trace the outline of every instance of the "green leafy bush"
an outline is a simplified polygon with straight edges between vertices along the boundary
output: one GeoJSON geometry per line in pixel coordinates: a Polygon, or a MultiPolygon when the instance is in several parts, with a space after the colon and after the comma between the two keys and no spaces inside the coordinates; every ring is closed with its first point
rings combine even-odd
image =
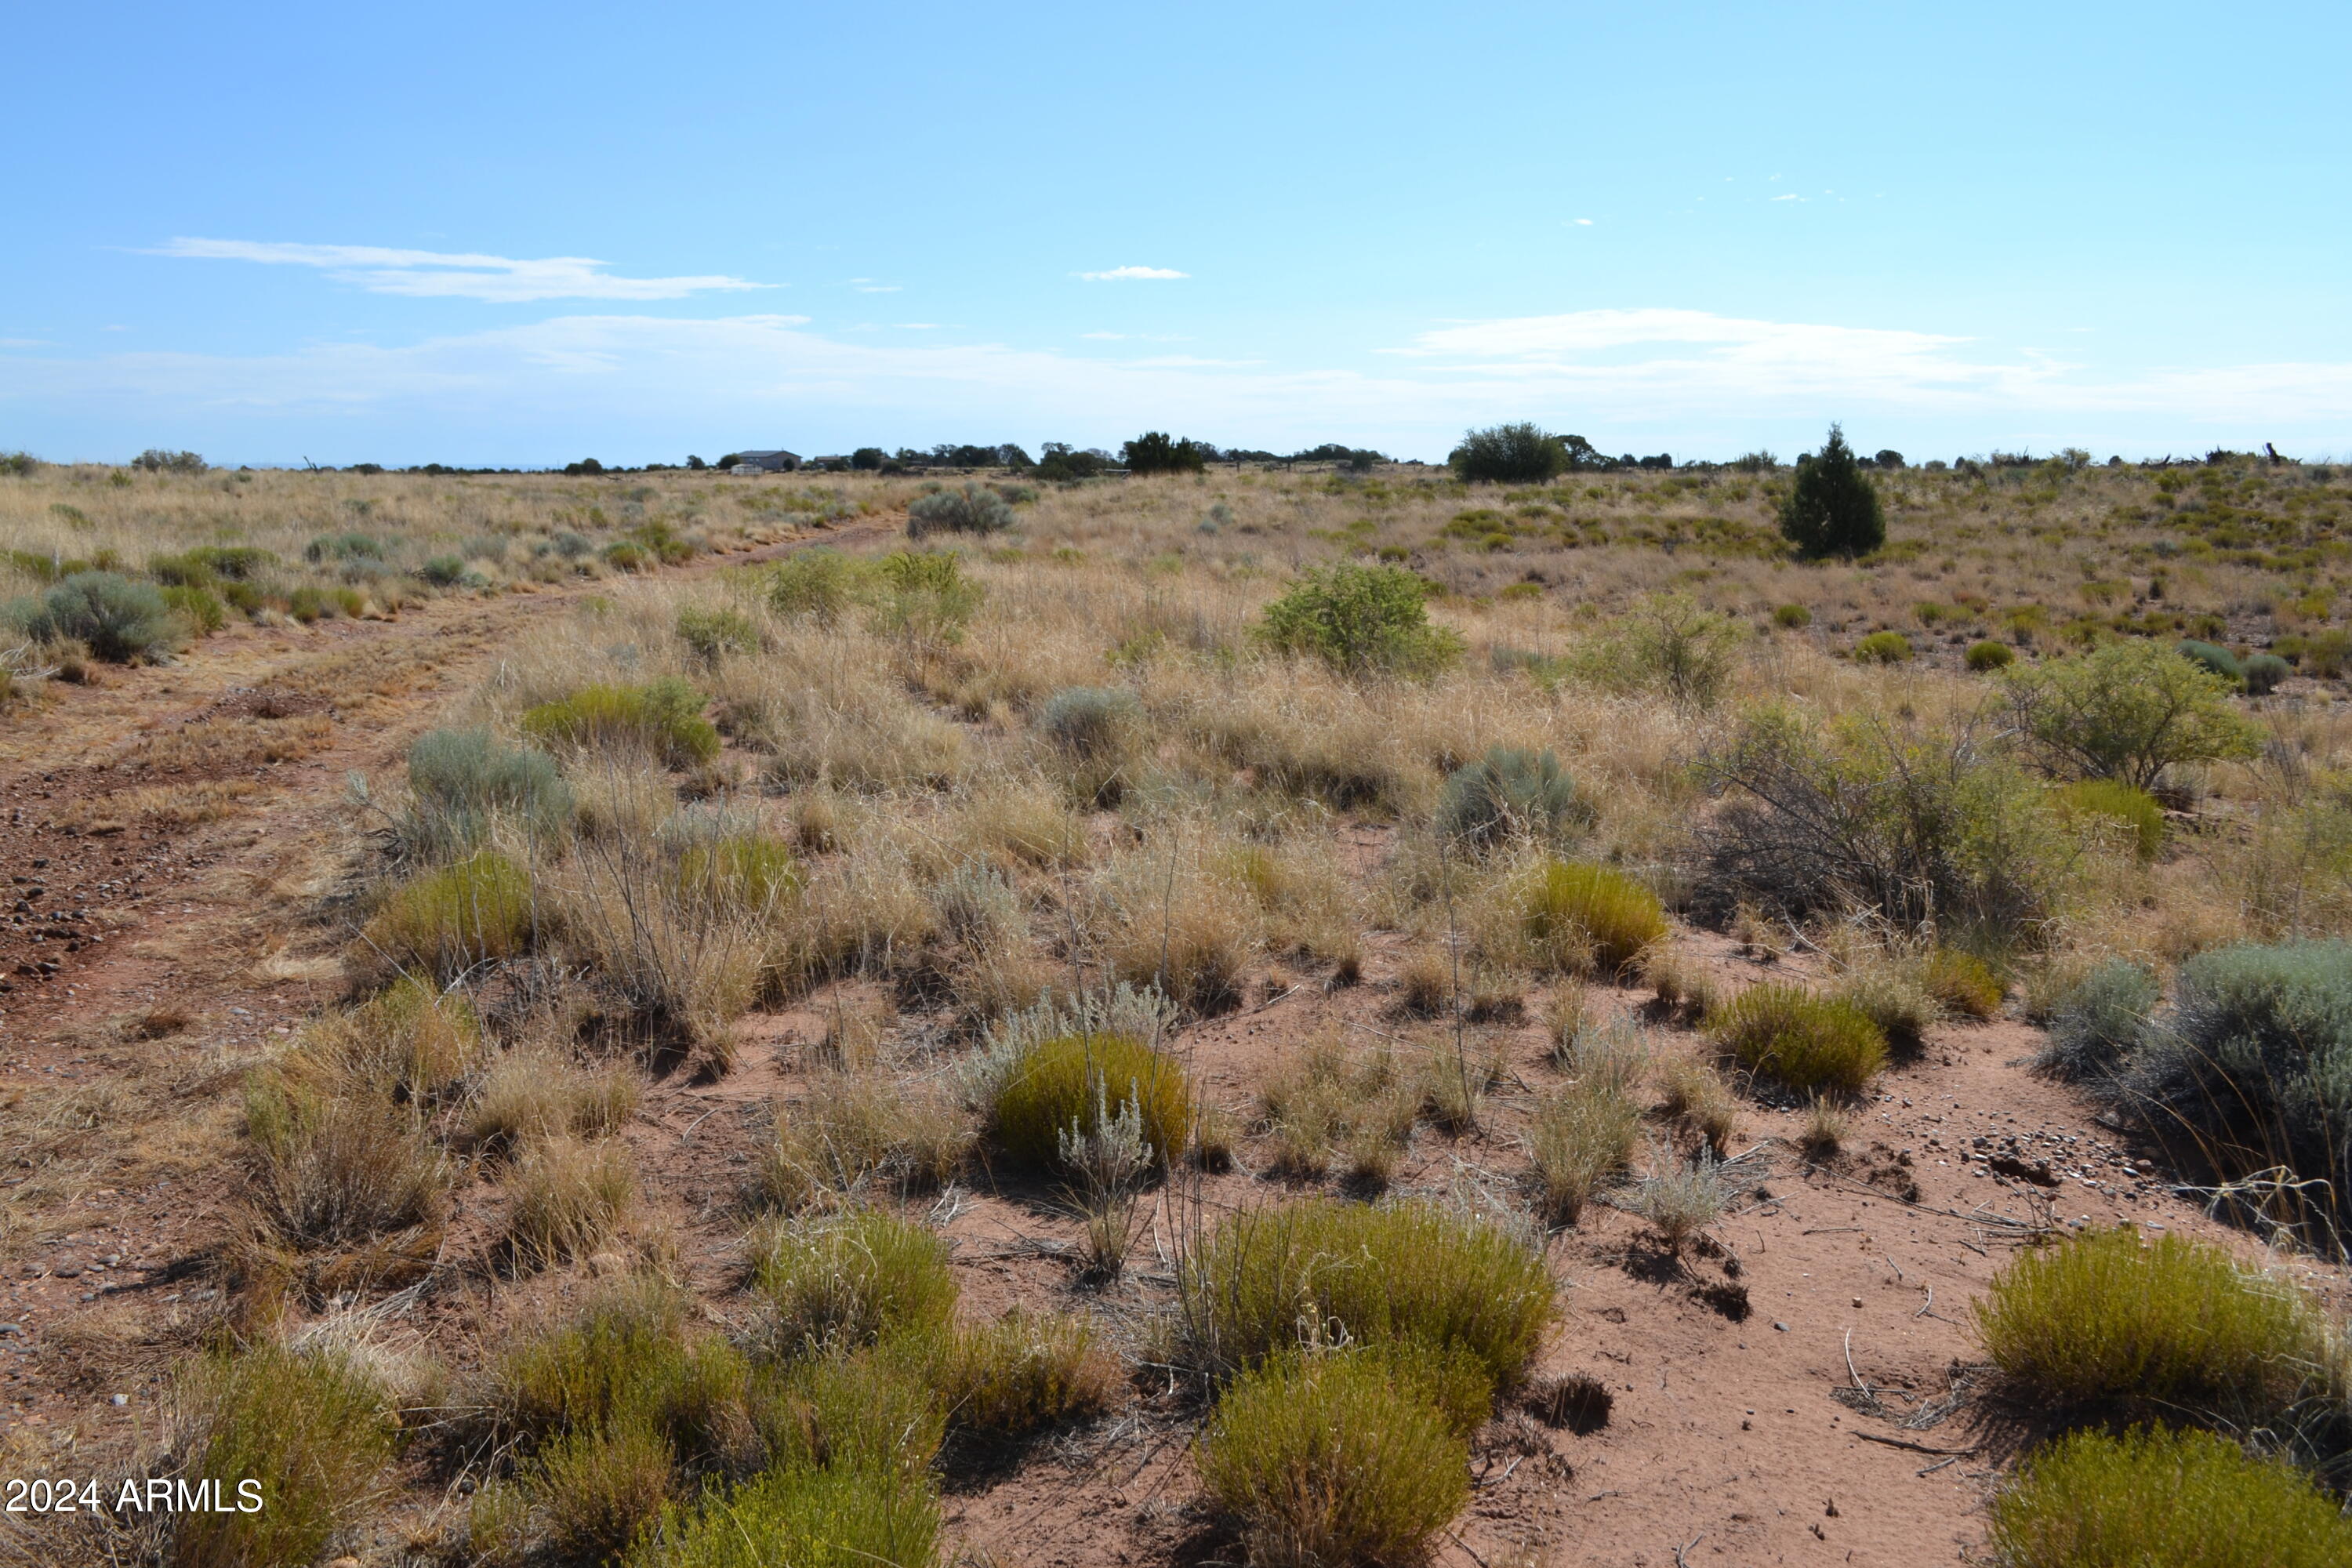
{"type": "Polygon", "coordinates": [[[1998,1012],[2007,994],[2007,986],[1988,964],[1975,955],[1948,947],[1937,947],[1927,956],[1920,977],[1927,992],[1940,1005],[1953,1013],[1974,1019],[1988,1019],[1998,1012]]]}
{"type": "Polygon", "coordinates": [[[170,652],[184,637],[185,625],[155,584],[133,581],[110,571],[80,571],[68,575],[38,597],[17,601],[7,608],[7,616],[36,640],[79,640],[100,659],[121,664],[170,652]]]}
{"type": "Polygon", "coordinates": [[[829,547],[803,550],[777,563],[769,578],[768,598],[772,608],[779,616],[805,616],[830,626],[856,599],[861,579],[860,563],[829,547]]]}
{"type": "Polygon", "coordinates": [[[759,645],[758,634],[748,616],[737,610],[690,605],[680,608],[676,624],[677,634],[695,658],[706,666],[715,666],[725,654],[755,652],[759,645]]]}
{"type": "Polygon", "coordinates": [[[1934,924],[1956,931],[1979,931],[2001,942],[2033,939],[2057,909],[2072,869],[2073,853],[2041,788],[1990,748],[1971,724],[1938,731],[1858,714],[1823,727],[1784,709],[1756,714],[1728,744],[1701,760],[1701,777],[1731,798],[1703,827],[1709,860],[1701,897],[1727,914],[1742,898],[1796,915],[1863,907],[1911,929],[1934,924]]]}
{"type": "Polygon", "coordinates": [[[518,956],[531,946],[535,926],[532,882],[528,872],[499,852],[483,848],[446,868],[422,873],[396,889],[363,931],[364,941],[391,965],[420,971],[446,984],[477,964],[518,956]]]}
{"type": "Polygon", "coordinates": [[[1857,662],[1887,665],[1905,662],[1912,658],[1913,651],[1909,640],[1902,633],[1887,630],[1870,634],[1858,641],[1853,650],[1853,657],[1857,662]]]}
{"type": "Polygon", "coordinates": [[[688,767],[712,761],[721,749],[717,729],[701,715],[704,695],[677,678],[666,678],[641,685],[591,685],[558,700],[532,708],[524,714],[520,724],[526,735],[548,742],[595,748],[643,749],[672,767],[688,767]]]}
{"type": "Polygon", "coordinates": [[[1553,1286],[1540,1253],[1500,1229],[1419,1201],[1369,1206],[1329,1198],[1231,1214],[1179,1263],[1181,1328],[1189,1354],[1204,1369],[1222,1375],[1255,1365],[1279,1352],[1312,1343],[1380,1346],[1410,1343],[1443,1353],[1459,1351],[1475,1359],[1495,1388],[1511,1389],[1524,1377],[1555,1314],[1553,1286]]]}
{"type": "Polygon", "coordinates": [[[429,585],[445,588],[457,586],[467,577],[468,570],[465,559],[460,555],[445,554],[428,558],[417,569],[416,575],[429,585]]]}
{"type": "Polygon", "coordinates": [[[2328,1240],[2344,1235],[2352,1222],[2352,942],[2332,940],[2238,945],[2199,954],[2180,966],[2172,1016],[2146,1039],[2125,1082],[2125,1101],[2158,1138],[2192,1142],[2208,1159],[2233,1177],[2284,1164],[2298,1177],[2324,1184],[2278,1195],[2264,1217],[2282,1224],[2315,1226],[2328,1240]]]}
{"type": "Polygon", "coordinates": [[[2252,756],[2259,751],[2262,730],[2229,704],[2231,682],[2179,655],[2145,641],[2128,640],[2005,676],[2018,728],[2054,772],[2089,778],[2112,778],[2144,790],[2152,787],[2167,768],[2174,764],[2252,756]]]}
{"type": "Polygon", "coordinates": [[[2087,817],[2117,830],[2129,842],[2137,858],[2144,863],[2154,859],[2162,848],[2166,829],[2165,813],[2159,803],[2145,790],[2112,778],[2089,778],[2059,786],[2053,795],[2062,812],[2077,819],[2087,817]]]}
{"type": "Polygon", "coordinates": [[[1769,1075],[1799,1091],[1858,1092],[1885,1066],[1888,1040],[1877,1024],[1849,1002],[1818,995],[1798,985],[1755,984],[1707,1017],[1706,1027],[1713,1037],[1750,1070],[1769,1075]]]}
{"type": "Polygon", "coordinates": [[[1521,421],[1466,431],[1460,444],[1449,454],[1448,462],[1456,477],[1470,482],[1544,483],[1568,468],[1570,458],[1562,438],[1549,434],[1534,424],[1521,421]]]}
{"type": "Polygon", "coordinates": [[[397,1427],[383,1392],[350,1363],[329,1353],[302,1354],[264,1342],[242,1352],[222,1351],[203,1357],[183,1373],[176,1392],[186,1421],[187,1479],[215,1480],[230,1509],[175,1514],[166,1560],[172,1568],[257,1568],[260,1564],[305,1563],[318,1559],[338,1531],[353,1523],[382,1493],[392,1461],[397,1427]],[[258,1481],[262,1506],[255,1512],[234,1511],[241,1482],[258,1481]]]}
{"type": "Polygon", "coordinates": [[[2102,962],[2057,994],[2046,1025],[2046,1039],[2034,1062],[2040,1069],[2069,1081],[2106,1084],[2118,1076],[2143,1038],[2147,1021],[2161,997],[2154,972],[2127,959],[2114,957],[2102,962]]]}
{"type": "Polygon", "coordinates": [[[534,749],[507,746],[486,729],[429,731],[411,744],[407,763],[413,802],[402,824],[402,836],[424,853],[436,857],[472,847],[482,840],[494,819],[504,817],[541,838],[560,835],[572,819],[572,797],[552,758],[534,749]]]}
{"type": "Polygon", "coordinates": [[[888,1469],[825,1467],[775,1469],[728,1493],[709,1496],[693,1510],[671,1512],[626,1555],[625,1568],[929,1568],[936,1559],[940,1510],[929,1483],[888,1469]]]}
{"type": "Polygon", "coordinates": [[[1811,557],[1864,555],[1877,549],[1885,542],[1885,524],[1876,491],[1864,473],[1840,426],[1832,425],[1821,452],[1800,458],[1790,494],[1780,509],[1780,531],[1802,554],[1811,557]]]}
{"type": "Polygon", "coordinates": [[[1593,962],[1609,973],[1622,971],[1667,933],[1663,905],[1648,889],[1608,866],[1552,861],[1546,864],[1528,892],[1525,916],[1529,935],[1542,947],[1559,953],[1588,946],[1593,962]]]}
{"type": "Polygon", "coordinates": [[[2309,1392],[2316,1378],[2319,1325],[2312,1308],[2290,1285],[2246,1273],[2220,1247],[2168,1234],[2150,1238],[2125,1226],[2087,1232],[2019,1257],[2001,1270],[1971,1309],[1975,1331],[2016,1397],[2074,1417],[2148,1416],[2262,1423],[2290,1408],[2309,1392]]]}
{"type": "Polygon", "coordinates": [[[952,1316],[958,1291],[943,1240],[925,1226],[875,1210],[857,1210],[774,1228],[757,1251],[753,1283],[774,1309],[777,1346],[789,1353],[858,1345],[900,1331],[938,1329],[952,1316]]]}
{"type": "Polygon", "coordinates": [[[2116,1436],[2096,1431],[2071,1435],[2028,1458],[1990,1506],[1990,1546],[2007,1568],[2324,1568],[2352,1562],[2352,1524],[2307,1476],[2284,1462],[2251,1458],[2237,1445],[2210,1433],[2147,1427],[2116,1436]]]}
{"type": "Polygon", "coordinates": [[[1164,432],[1150,431],[1123,444],[1120,458],[1132,475],[1142,476],[1165,473],[1199,473],[1204,470],[1206,461],[1199,445],[1192,440],[1173,438],[1164,432]]]}
{"type": "Polygon", "coordinates": [[[1075,1130],[1088,1137],[1100,1131],[1104,1117],[1137,1116],[1152,1160],[1164,1166],[1188,1146],[1193,1107],[1191,1084],[1179,1062],[1127,1035],[1082,1033],[1048,1038],[1025,1047],[1003,1068],[988,1109],[990,1131],[997,1142],[1015,1162],[1035,1171],[1059,1168],[1061,1135],[1075,1130]]]}
{"type": "Polygon", "coordinates": [[[194,636],[206,636],[217,631],[226,624],[226,609],[220,598],[206,587],[175,585],[164,587],[161,592],[164,603],[178,615],[194,636]]]}
{"type": "Polygon", "coordinates": [[[1397,1378],[1392,1358],[1342,1352],[1276,1358],[1237,1380],[1223,1395],[1201,1441],[1200,1468],[1205,1489],[1242,1530],[1249,1562],[1265,1568],[1322,1568],[1333,1564],[1410,1564],[1418,1563],[1468,1500],[1467,1446],[1436,1405],[1409,1381],[1397,1378]]]}
{"type": "Polygon", "coordinates": [[[1808,627],[1812,624],[1813,616],[1809,607],[1801,604],[1790,603],[1778,605],[1773,612],[1772,618],[1775,625],[1784,629],[1797,630],[1808,627]]]}
{"type": "Polygon", "coordinates": [[[959,556],[946,552],[899,552],[886,554],[871,563],[866,596],[872,606],[871,626],[877,634],[951,644],[959,640],[983,600],[983,588],[964,574],[959,556]]]}
{"type": "Polygon", "coordinates": [[[918,540],[937,531],[986,535],[1010,528],[1015,520],[1013,508],[1001,495],[975,484],[967,484],[960,489],[942,489],[919,497],[908,505],[908,536],[918,540]]]}
{"type": "Polygon", "coordinates": [[[1434,819],[1438,832],[1475,850],[1489,850],[1517,835],[1541,842],[1555,839],[1571,828],[1590,826],[1596,815],[1591,804],[1582,798],[1551,751],[1533,752],[1496,745],[1484,757],[1454,772],[1446,780],[1434,819]]]}
{"type": "Polygon", "coordinates": [[[1428,623],[1424,607],[1430,585],[1417,574],[1400,568],[1343,562],[1328,569],[1307,571],[1289,592],[1267,606],[1261,633],[1269,645],[1290,652],[1317,655],[1338,668],[1352,673],[1378,672],[1424,673],[1440,668],[1458,657],[1462,644],[1457,635],[1428,623]]]}
{"type": "Polygon", "coordinates": [[[2015,659],[2014,650],[2007,644],[1992,639],[1981,639],[1969,646],[1964,655],[1966,668],[1975,673],[1990,673],[2008,668],[2015,659]]]}

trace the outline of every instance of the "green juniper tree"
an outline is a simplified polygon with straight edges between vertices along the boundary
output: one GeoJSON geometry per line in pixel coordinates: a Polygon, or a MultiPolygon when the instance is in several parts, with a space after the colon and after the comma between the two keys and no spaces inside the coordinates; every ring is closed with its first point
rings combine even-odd
{"type": "Polygon", "coordinates": [[[1850,558],[1874,551],[1885,542],[1885,524],[1878,498],[1838,425],[1833,424],[1820,453],[1800,458],[1792,489],[1780,511],[1780,531],[1807,557],[1841,556],[1850,558]]]}

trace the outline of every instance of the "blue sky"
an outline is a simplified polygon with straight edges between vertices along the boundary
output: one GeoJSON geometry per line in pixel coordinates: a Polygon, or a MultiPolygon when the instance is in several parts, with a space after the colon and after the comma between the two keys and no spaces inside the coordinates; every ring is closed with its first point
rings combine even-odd
{"type": "Polygon", "coordinates": [[[2352,9],[2339,5],[1420,5],[1167,6],[27,6],[12,20],[13,82],[0,110],[11,173],[0,257],[0,446],[67,460],[183,446],[226,462],[643,462],[779,444],[803,452],[967,440],[1112,446],[1146,426],[1276,449],[1333,438],[1436,459],[1465,425],[1528,417],[1615,450],[1727,457],[1762,445],[1789,456],[1840,418],[1859,445],[1929,455],[2074,445],[2136,457],[2229,445],[2352,458],[2352,94],[2343,88],[2352,9]]]}

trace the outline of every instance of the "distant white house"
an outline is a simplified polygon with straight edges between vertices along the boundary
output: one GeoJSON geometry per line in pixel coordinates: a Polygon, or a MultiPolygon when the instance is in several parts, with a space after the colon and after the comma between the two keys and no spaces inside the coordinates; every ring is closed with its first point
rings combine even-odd
{"type": "Polygon", "coordinates": [[[730,471],[738,473],[778,473],[793,471],[801,467],[802,458],[785,449],[738,452],[737,461],[730,471]]]}

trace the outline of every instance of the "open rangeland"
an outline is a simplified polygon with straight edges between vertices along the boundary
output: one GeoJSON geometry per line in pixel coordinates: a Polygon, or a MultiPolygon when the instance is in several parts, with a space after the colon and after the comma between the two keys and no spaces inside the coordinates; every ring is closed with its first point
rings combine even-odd
{"type": "Polygon", "coordinates": [[[1856,562],[1800,562],[1775,529],[1788,468],[1585,473],[1513,489],[1407,466],[1025,484],[1019,476],[138,474],[80,467],[0,479],[0,1478],[93,1483],[105,1509],[0,1513],[0,1560],[29,1563],[1575,1564],[2074,1563],[2057,1538],[2159,1460],[2235,1505],[2258,1482],[2293,1563],[2342,1561],[2327,1519],[2352,1447],[2340,1184],[2352,1160],[2352,476],[2288,463],[2100,468],[2074,459],[1874,473],[1890,536],[1856,562]],[[259,1483],[260,1512],[152,1513],[115,1503],[151,1479],[259,1483]]]}

